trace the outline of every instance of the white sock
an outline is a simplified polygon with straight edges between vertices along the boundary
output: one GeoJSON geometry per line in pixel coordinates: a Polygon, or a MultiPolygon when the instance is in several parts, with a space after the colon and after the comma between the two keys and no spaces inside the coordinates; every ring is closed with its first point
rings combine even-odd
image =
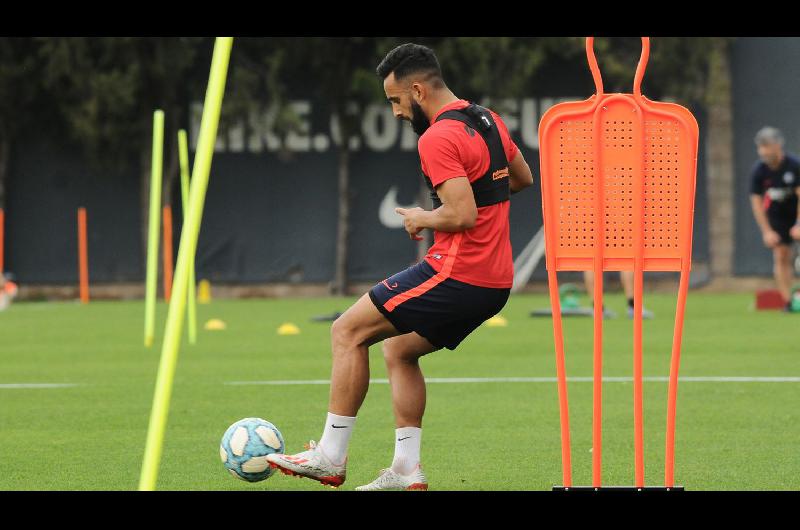
{"type": "Polygon", "coordinates": [[[346,458],[349,442],[356,419],[356,417],[341,416],[328,412],[324,431],[319,443],[325,455],[335,464],[339,465],[343,464],[346,458]]]}
{"type": "Polygon", "coordinates": [[[421,428],[415,427],[403,427],[396,429],[395,442],[395,450],[394,459],[391,468],[394,472],[403,475],[407,475],[411,474],[420,462],[421,434],[421,428]]]}

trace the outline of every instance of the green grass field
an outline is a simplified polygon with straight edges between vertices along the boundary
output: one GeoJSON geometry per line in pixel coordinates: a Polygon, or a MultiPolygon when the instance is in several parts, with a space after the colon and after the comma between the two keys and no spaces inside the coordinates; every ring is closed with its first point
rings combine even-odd
{"type": "MultiPolygon", "coordinates": [[[[75,303],[17,303],[0,316],[0,490],[126,490],[137,489],[167,307],[159,304],[157,346],[143,348],[143,301],[75,303]],[[58,388],[9,388],[16,383],[65,383],[77,386],[58,388]]],[[[198,308],[199,323],[217,317],[227,322],[227,331],[200,331],[197,346],[183,345],[178,365],[158,487],[170,490],[330,490],[315,482],[278,475],[252,485],[233,479],[219,462],[218,445],[225,428],[242,417],[259,416],[274,422],[283,433],[289,453],[301,450],[304,442],[320,437],[327,407],[328,385],[228,385],[233,381],[304,380],[330,378],[329,324],[309,322],[310,316],[345,309],[353,299],[220,300],[198,308]],[[278,336],[275,329],[286,320],[300,325],[301,335],[278,336]]],[[[556,383],[497,383],[429,383],[423,440],[423,462],[432,490],[547,490],[562,481],[556,383]]],[[[689,489],[800,489],[800,460],[796,453],[800,432],[800,382],[707,382],[685,381],[679,385],[675,482],[689,489]]],[[[798,315],[752,311],[752,296],[690,293],[687,307],[681,376],[800,376],[800,349],[797,344],[798,315]]],[[[529,311],[548,305],[545,295],[513,296],[502,313],[510,324],[505,328],[481,327],[454,352],[442,350],[422,360],[426,377],[554,377],[555,371],[551,320],[528,317],[529,311]]],[[[367,482],[392,461],[394,428],[388,384],[373,383],[353,433],[345,491],[367,482]]],[[[604,385],[604,480],[608,485],[633,483],[632,383],[610,381],[604,385]]],[[[645,322],[644,376],[668,376],[675,296],[651,294],[644,300],[658,318],[645,322]]],[[[645,482],[662,485],[667,383],[645,382],[645,482]]],[[[575,485],[591,482],[591,382],[569,383],[575,485]]],[[[604,372],[608,377],[632,375],[632,323],[624,317],[606,321],[604,372]]],[[[591,319],[565,319],[568,376],[591,376],[591,319]]],[[[386,378],[380,347],[374,346],[370,355],[373,378],[386,378]]],[[[624,316],[624,299],[611,293],[606,304],[624,316]]]]}

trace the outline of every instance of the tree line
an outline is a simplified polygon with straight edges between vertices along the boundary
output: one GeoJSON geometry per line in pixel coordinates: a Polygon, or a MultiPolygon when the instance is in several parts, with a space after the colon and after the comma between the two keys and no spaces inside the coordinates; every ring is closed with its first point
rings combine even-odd
{"type": "MultiPolygon", "coordinates": [[[[0,37],[0,207],[4,207],[7,172],[14,148],[36,136],[79,149],[86,163],[101,167],[137,169],[140,179],[140,206],[144,214],[148,208],[152,115],[154,108],[165,110],[165,161],[162,199],[169,205],[178,173],[177,130],[187,126],[190,102],[203,100],[214,38],[184,37],[126,37],[16,38],[0,37]]],[[[445,77],[461,97],[478,100],[485,95],[514,98],[534,93],[547,66],[559,61],[583,61],[585,40],[580,37],[379,37],[235,38],[223,108],[222,124],[234,122],[268,106],[280,109],[275,122],[276,133],[286,133],[299,125],[287,102],[299,80],[317,100],[327,103],[338,120],[342,140],[337,144],[339,204],[336,274],[331,286],[334,293],[346,293],[349,208],[350,137],[358,133],[357,117],[349,115],[346,107],[353,101],[363,108],[366,104],[385,99],[374,69],[387,52],[404,41],[429,45],[437,52],[445,77]]],[[[708,76],[714,50],[725,49],[729,40],[713,37],[654,39],[642,91],[654,100],[667,95],[688,106],[709,104],[708,76]]],[[[596,39],[595,46],[607,92],[629,92],[640,50],[639,38],[596,39]]],[[[146,215],[142,215],[142,245],[146,245],[146,215]]]]}

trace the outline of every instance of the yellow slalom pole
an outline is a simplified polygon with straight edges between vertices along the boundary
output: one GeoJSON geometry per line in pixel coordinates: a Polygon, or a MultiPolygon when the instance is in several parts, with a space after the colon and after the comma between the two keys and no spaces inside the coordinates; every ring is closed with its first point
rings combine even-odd
{"type": "Polygon", "coordinates": [[[188,211],[180,240],[173,291],[169,306],[163,343],[139,486],[139,490],[152,492],[155,488],[162,451],[172,387],[179,349],[182,326],[186,305],[190,265],[194,257],[215,143],[233,37],[217,37],[215,44],[192,174],[188,211]]]}
{"type": "MultiPolygon", "coordinates": [[[[182,209],[183,209],[184,227],[186,222],[189,202],[189,160],[187,134],[185,130],[180,130],[178,133],[179,155],[181,175],[182,209]]],[[[190,344],[195,344],[197,331],[196,324],[196,305],[195,298],[196,292],[195,269],[195,261],[193,252],[189,273],[188,304],[188,336],[190,344]]]]}
{"type": "Polygon", "coordinates": [[[152,148],[149,217],[148,248],[146,274],[145,315],[144,343],[147,348],[153,344],[154,337],[158,266],[158,254],[160,229],[163,147],[164,123],[164,114],[162,110],[155,110],[153,124],[153,144],[152,148]]]}

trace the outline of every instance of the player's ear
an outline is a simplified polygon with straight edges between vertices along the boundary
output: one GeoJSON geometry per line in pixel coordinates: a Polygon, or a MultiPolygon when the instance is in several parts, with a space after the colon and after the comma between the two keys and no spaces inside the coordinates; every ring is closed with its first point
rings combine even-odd
{"type": "Polygon", "coordinates": [[[427,95],[426,87],[422,83],[418,82],[413,82],[410,87],[413,100],[419,104],[422,103],[427,95]]]}

